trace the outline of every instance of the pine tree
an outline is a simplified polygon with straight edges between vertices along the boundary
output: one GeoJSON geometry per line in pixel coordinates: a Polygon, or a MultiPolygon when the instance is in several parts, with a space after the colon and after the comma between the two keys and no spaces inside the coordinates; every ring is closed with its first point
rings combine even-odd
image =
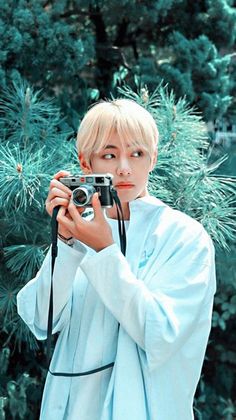
{"type": "Polygon", "coordinates": [[[47,92],[52,97],[57,96],[59,105],[70,124],[76,130],[80,117],[87,108],[88,104],[111,93],[116,94],[116,85],[124,81],[134,87],[133,81],[136,76],[153,91],[162,79],[179,97],[186,96],[189,103],[196,106],[203,112],[205,120],[214,120],[226,112],[232,101],[235,83],[235,73],[232,68],[236,30],[235,5],[232,0],[205,0],[194,2],[190,0],[144,0],[114,0],[110,1],[92,0],[44,0],[40,1],[30,0],[0,0],[1,17],[0,22],[0,87],[4,87],[9,80],[15,80],[20,75],[47,92]]]}
{"type": "MultiPolygon", "coordinates": [[[[34,276],[41,264],[50,243],[50,230],[49,219],[44,208],[49,182],[53,174],[60,169],[66,169],[74,173],[79,171],[75,147],[73,132],[64,125],[58,108],[49,100],[43,99],[41,91],[35,90],[25,82],[15,83],[4,91],[0,104],[0,215],[1,237],[0,302],[0,335],[3,345],[0,351],[0,367],[2,375],[0,381],[0,416],[10,418],[15,416],[37,418],[42,383],[45,376],[45,369],[41,368],[44,355],[44,344],[37,342],[16,313],[16,294],[23,285],[34,276]]],[[[223,161],[212,162],[205,125],[200,116],[196,114],[189,108],[185,99],[176,100],[173,93],[168,94],[167,89],[160,86],[150,95],[146,87],[141,87],[137,94],[128,87],[120,88],[118,95],[134,99],[152,112],[160,131],[160,143],[158,164],[152,175],[149,187],[151,192],[172,206],[189,214],[203,224],[219,248],[226,248],[235,231],[234,221],[235,213],[235,185],[232,179],[214,175],[215,171],[223,161]]],[[[209,406],[198,399],[196,405],[201,412],[209,410],[209,406]]],[[[231,321],[233,314],[231,312],[227,322],[231,321]]],[[[220,317],[227,311],[223,307],[220,317]]],[[[218,305],[222,305],[226,302],[221,299],[218,305]]],[[[219,319],[215,319],[215,326],[219,324],[219,319]]],[[[211,391],[216,384],[211,384],[211,391]]]]}
{"type": "Polygon", "coordinates": [[[35,339],[16,312],[16,296],[20,287],[33,277],[35,273],[40,266],[50,243],[50,225],[44,209],[44,203],[47,193],[49,182],[53,174],[58,171],[67,156],[67,167],[73,172],[78,171],[78,167],[75,150],[72,143],[68,141],[73,132],[66,129],[60,130],[59,126],[63,124],[59,110],[51,101],[41,98],[42,92],[31,89],[27,84],[23,83],[14,83],[10,89],[6,89],[0,101],[0,184],[1,188],[0,201],[0,228],[1,250],[0,291],[0,333],[2,348],[0,352],[1,368],[0,398],[3,393],[4,396],[0,401],[0,418],[3,418],[4,408],[7,400],[7,418],[11,414],[14,419],[16,415],[25,420],[26,412],[36,418],[35,404],[31,403],[31,409],[27,408],[26,401],[26,393],[30,390],[40,398],[42,378],[42,369],[36,365],[32,352],[38,350],[39,356],[41,351],[35,339]],[[15,352],[20,352],[24,355],[25,341],[29,350],[29,354],[26,358],[28,365],[37,379],[30,378],[28,373],[22,372],[22,359],[17,359],[15,364],[11,359],[10,373],[7,374],[7,364],[9,363],[10,349],[14,359],[15,352]]]}

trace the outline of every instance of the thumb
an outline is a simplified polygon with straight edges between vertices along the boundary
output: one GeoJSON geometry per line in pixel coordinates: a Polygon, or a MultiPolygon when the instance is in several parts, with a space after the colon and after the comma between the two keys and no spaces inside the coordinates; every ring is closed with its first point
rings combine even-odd
{"type": "Polygon", "coordinates": [[[94,212],[94,216],[95,218],[103,216],[103,212],[99,198],[99,196],[97,192],[93,194],[92,200],[92,204],[94,212]]]}

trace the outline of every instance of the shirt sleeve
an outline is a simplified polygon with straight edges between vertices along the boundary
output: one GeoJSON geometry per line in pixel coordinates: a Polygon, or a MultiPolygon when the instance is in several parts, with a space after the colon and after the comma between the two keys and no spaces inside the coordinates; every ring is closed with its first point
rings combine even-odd
{"type": "Polygon", "coordinates": [[[169,255],[162,264],[158,264],[158,255],[154,253],[149,264],[149,268],[143,277],[138,278],[132,273],[128,261],[122,254],[116,244],[110,246],[94,256],[86,258],[81,264],[81,268],[109,310],[134,341],[145,351],[148,364],[150,368],[154,368],[163,363],[180,347],[196,328],[200,316],[204,312],[203,318],[208,322],[211,315],[213,297],[215,290],[214,250],[211,240],[203,229],[201,234],[175,248],[173,253],[170,246],[169,255]]]}
{"type": "MultiPolygon", "coordinates": [[[[18,313],[31,330],[38,340],[46,339],[47,333],[47,328],[50,290],[51,286],[51,248],[46,256],[41,268],[34,279],[28,282],[20,291],[17,296],[17,305],[18,313]]],[[[53,279],[53,333],[59,332],[68,320],[70,315],[72,288],[77,269],[86,254],[86,248],[81,244],[77,242],[73,248],[65,244],[61,241],[58,241],[58,255],[55,264],[53,279]]]]}

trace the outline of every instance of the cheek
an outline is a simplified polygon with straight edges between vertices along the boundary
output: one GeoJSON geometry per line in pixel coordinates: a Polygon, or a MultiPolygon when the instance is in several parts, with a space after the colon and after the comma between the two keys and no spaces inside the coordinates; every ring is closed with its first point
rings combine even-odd
{"type": "Polygon", "coordinates": [[[93,172],[99,171],[100,168],[102,168],[103,164],[99,159],[91,159],[90,164],[91,162],[91,168],[93,172]]]}
{"type": "Polygon", "coordinates": [[[115,168],[115,161],[112,159],[104,159],[102,160],[95,160],[91,162],[92,167],[104,172],[105,171],[107,171],[107,167],[108,168],[112,169],[115,168]]]}
{"type": "Polygon", "coordinates": [[[152,164],[149,159],[148,160],[141,162],[140,167],[140,176],[144,175],[142,176],[144,177],[148,177],[148,176],[152,169],[152,164]]]}

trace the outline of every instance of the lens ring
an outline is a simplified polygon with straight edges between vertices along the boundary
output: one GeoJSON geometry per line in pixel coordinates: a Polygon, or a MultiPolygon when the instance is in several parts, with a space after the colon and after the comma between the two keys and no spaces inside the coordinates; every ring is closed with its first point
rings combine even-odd
{"type": "Polygon", "coordinates": [[[92,197],[95,191],[94,187],[89,185],[83,185],[73,190],[72,197],[74,204],[78,207],[84,207],[89,204],[90,204],[92,197]]]}

